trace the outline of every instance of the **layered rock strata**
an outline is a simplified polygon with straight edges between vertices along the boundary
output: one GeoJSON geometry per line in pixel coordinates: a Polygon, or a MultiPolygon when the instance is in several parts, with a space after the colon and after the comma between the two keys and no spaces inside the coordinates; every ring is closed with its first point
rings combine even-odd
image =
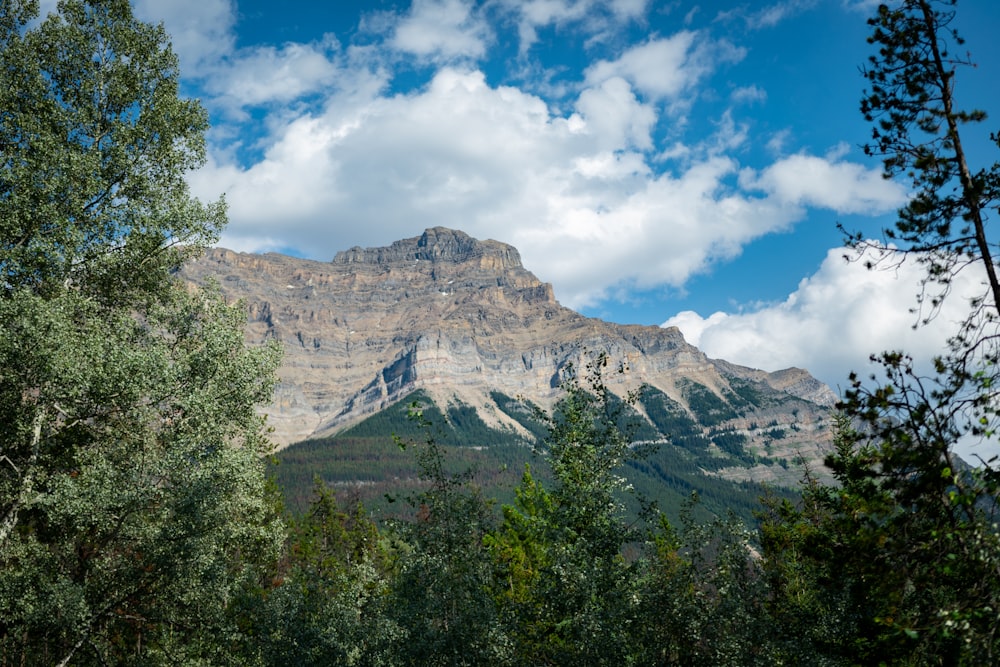
{"type": "Polygon", "coordinates": [[[422,388],[442,407],[458,401],[474,407],[489,425],[516,430],[522,428],[498,409],[490,396],[495,391],[550,407],[570,363],[581,369],[593,355],[602,352],[628,370],[606,376],[613,390],[622,392],[646,382],[686,407],[689,398],[684,389],[695,382],[722,398],[733,396],[733,378],[767,390],[769,399],[741,416],[752,447],[756,444],[749,424],[795,425],[797,437],[787,443],[790,456],[818,457],[830,441],[825,422],[835,395],[806,372],[797,368],[771,373],[710,359],[685,341],[679,329],[615,324],[583,316],[558,304],[550,287],[524,268],[516,248],[496,241],[479,241],[459,231],[439,227],[382,248],[353,248],[338,253],[330,263],[272,254],[258,255],[215,249],[183,268],[182,277],[194,282],[217,281],[228,298],[245,300],[249,314],[247,335],[251,343],[279,339],[285,350],[277,393],[267,412],[277,446],[334,433],[422,388]]]}

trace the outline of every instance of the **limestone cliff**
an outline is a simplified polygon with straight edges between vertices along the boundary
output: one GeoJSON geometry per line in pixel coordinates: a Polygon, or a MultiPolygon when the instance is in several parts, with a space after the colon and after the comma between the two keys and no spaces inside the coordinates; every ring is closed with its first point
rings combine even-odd
{"type": "Polygon", "coordinates": [[[581,315],[557,303],[551,287],[523,268],[517,249],[496,241],[479,241],[459,231],[439,227],[382,248],[353,248],[338,253],[330,263],[272,254],[258,255],[215,249],[183,268],[182,277],[198,283],[214,277],[228,298],[245,300],[249,309],[248,336],[252,342],[280,339],[285,349],[278,390],[267,412],[278,446],[336,432],[422,388],[440,405],[461,402],[475,407],[486,423],[516,430],[522,428],[496,407],[490,395],[494,390],[548,407],[557,396],[559,383],[569,364],[584,365],[589,355],[604,352],[628,371],[608,378],[621,393],[646,382],[692,411],[690,386],[700,386],[731,404],[738,380],[766,398],[741,408],[739,417],[712,428],[732,428],[747,434],[749,446],[763,447],[765,438],[751,425],[795,425],[796,436],[781,444],[788,452],[774,452],[774,442],[767,441],[771,454],[817,458],[829,441],[826,423],[833,392],[800,369],[770,373],[710,359],[686,342],[678,329],[614,324],[581,315]]]}

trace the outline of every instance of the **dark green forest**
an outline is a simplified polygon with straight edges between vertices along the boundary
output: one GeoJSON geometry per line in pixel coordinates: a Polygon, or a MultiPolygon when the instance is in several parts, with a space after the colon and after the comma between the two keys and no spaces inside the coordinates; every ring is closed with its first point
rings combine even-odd
{"type": "MultiPolygon", "coordinates": [[[[607,391],[603,356],[569,377],[551,413],[499,396],[493,398],[539,439],[535,444],[498,439],[469,409],[434,407],[420,395],[330,441],[301,444],[284,454],[269,480],[267,427],[255,408],[271,399],[280,349],[245,345],[243,306],[226,303],[212,287],[188,288],[173,277],[183,262],[216,242],[226,220],[225,201],[202,203],[190,194],[185,175],[205,162],[206,111],[179,91],[178,62],[164,28],[137,21],[127,0],[66,0],[43,21],[35,0],[0,0],[0,652],[0,665],[809,665],[975,666],[1000,664],[1000,537],[997,516],[1000,476],[995,468],[963,466],[951,449],[962,436],[994,437],[1000,419],[998,322],[1000,295],[987,219],[1000,195],[1000,165],[973,171],[965,157],[962,127],[985,120],[985,112],[955,108],[952,82],[966,62],[949,51],[954,1],[900,0],[874,11],[861,112],[873,128],[866,151],[914,193],[884,238],[927,268],[922,298],[939,304],[956,272],[973,265],[984,271],[983,291],[926,377],[902,351],[881,354],[881,376],[852,381],[839,407],[828,481],[809,474],[791,496],[692,477],[710,438],[731,457],[749,456],[734,433],[702,433],[662,395],[644,388],[636,395],[653,423],[632,428],[631,405],[607,391]],[[633,446],[650,432],[672,436],[657,447],[633,446]]],[[[692,384],[684,389],[703,423],[721,424],[735,403],[756,400],[749,384],[724,401],[692,384]]],[[[865,250],[868,236],[844,230],[853,249],[865,250]]]]}
{"type": "MultiPolygon", "coordinates": [[[[454,405],[442,411],[420,390],[336,436],[299,443],[277,453],[270,471],[282,493],[286,508],[295,515],[304,512],[312,500],[317,479],[337,491],[342,498],[361,502],[377,520],[398,516],[405,508],[394,500],[420,488],[417,461],[401,444],[424,441],[430,434],[445,454],[445,466],[450,475],[467,472],[482,494],[500,506],[514,501],[514,490],[527,463],[531,465],[538,480],[549,482],[552,476],[544,444],[548,431],[545,415],[535,406],[494,391],[493,397],[499,408],[517,420],[534,437],[530,441],[515,433],[490,429],[469,406],[454,405]],[[426,426],[411,420],[413,409],[418,409],[426,426]]],[[[680,520],[680,511],[695,492],[700,500],[691,511],[701,519],[731,516],[753,525],[760,497],[768,493],[792,500],[798,493],[786,488],[768,488],[756,482],[734,482],[704,474],[721,466],[771,461],[761,457],[754,459],[743,446],[747,437],[735,432],[712,432],[708,437],[685,409],[659,390],[643,385],[635,397],[635,407],[641,407],[653,423],[612,393],[607,398],[620,415],[618,427],[633,443],[644,443],[643,456],[626,460],[620,472],[628,478],[632,491],[618,498],[636,518],[644,507],[653,504],[673,522],[680,520]],[[727,455],[718,457],[707,449],[713,443],[727,455]]],[[[717,401],[710,409],[728,419],[735,416],[733,405],[720,401],[706,387],[694,386],[717,401]]],[[[691,400],[695,410],[701,410],[704,402],[691,400]]]]}

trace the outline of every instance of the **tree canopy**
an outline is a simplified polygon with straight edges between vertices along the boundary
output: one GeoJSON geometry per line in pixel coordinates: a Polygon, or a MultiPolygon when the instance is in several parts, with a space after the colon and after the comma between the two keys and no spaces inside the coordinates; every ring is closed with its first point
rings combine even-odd
{"type": "MultiPolygon", "coordinates": [[[[961,270],[982,276],[983,292],[970,298],[968,311],[942,355],[932,360],[932,373],[922,376],[904,351],[888,351],[877,357],[885,374],[865,382],[853,375],[837,428],[837,449],[828,460],[838,484],[828,486],[812,481],[805,487],[803,507],[773,503],[765,517],[762,537],[767,563],[776,581],[785,578],[774,603],[801,637],[815,631],[801,620],[822,618],[830,630],[851,640],[812,640],[813,651],[851,664],[970,665],[995,664],[1000,647],[996,634],[1000,594],[1000,538],[997,528],[998,476],[995,457],[978,469],[966,465],[954,452],[961,439],[994,443],[998,414],[997,375],[1000,292],[995,266],[996,242],[989,234],[990,209],[995,208],[1000,164],[974,168],[962,133],[968,124],[986,120],[985,111],[962,111],[957,101],[958,69],[971,63],[953,26],[955,0],[902,0],[880,6],[869,22],[874,53],[863,71],[869,87],[861,101],[861,113],[874,125],[866,153],[882,157],[886,177],[908,179],[914,192],[885,236],[890,244],[882,259],[902,257],[925,266],[924,289],[917,297],[924,320],[934,316],[943,299],[951,298],[950,283],[961,270]]],[[[848,239],[864,249],[861,234],[848,239]]]]}
{"type": "Polygon", "coordinates": [[[205,204],[190,196],[184,174],[202,163],[207,115],[198,102],[179,97],[177,62],[163,28],[135,20],[128,0],[65,0],[56,13],[37,21],[38,2],[4,0],[0,8],[0,424],[0,656],[17,664],[122,663],[130,656],[150,662],[193,661],[217,649],[227,602],[253,570],[254,560],[276,552],[280,534],[266,497],[260,454],[269,447],[255,405],[269,398],[278,351],[272,348],[245,349],[242,331],[246,316],[210,290],[191,290],[170,277],[183,259],[214,241],[226,218],[223,201],[205,204]]]}

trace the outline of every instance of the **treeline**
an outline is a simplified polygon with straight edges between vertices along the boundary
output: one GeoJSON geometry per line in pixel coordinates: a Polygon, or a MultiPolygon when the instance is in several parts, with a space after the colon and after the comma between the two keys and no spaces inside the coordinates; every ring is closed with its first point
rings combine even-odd
{"type": "MultiPolygon", "coordinates": [[[[545,480],[526,467],[511,501],[498,509],[467,474],[452,469],[451,450],[437,442],[429,430],[424,440],[406,446],[419,463],[422,486],[405,500],[406,512],[379,528],[358,502],[344,502],[327,486],[317,483],[307,512],[290,522],[284,557],[241,602],[240,639],[230,650],[248,664],[469,665],[988,665],[999,646],[989,605],[1000,598],[1000,581],[983,569],[997,564],[996,550],[977,563],[962,555],[941,558],[924,549],[932,517],[917,517],[883,485],[878,495],[886,505],[872,504],[872,476],[858,473],[857,434],[845,418],[838,421],[837,453],[829,459],[839,481],[830,487],[809,479],[799,503],[770,496],[757,503],[758,529],[734,518],[698,520],[698,499],[688,499],[676,523],[652,507],[637,519],[620,499],[629,494],[629,462],[641,464],[642,454],[619,428],[623,405],[602,386],[599,359],[583,386],[571,381],[547,422],[545,480]],[[896,534],[902,521],[911,532],[896,534]]],[[[960,526],[988,549],[1000,544],[985,520],[994,507],[984,507],[960,526]]]]}
{"type": "MultiPolygon", "coordinates": [[[[990,604],[1000,600],[1000,580],[983,576],[997,563],[997,533],[983,522],[994,507],[981,506],[957,527],[964,539],[975,536],[984,552],[978,561],[958,552],[950,559],[926,550],[927,531],[942,517],[915,515],[883,485],[873,505],[871,476],[858,473],[857,435],[845,418],[838,422],[838,451],[830,460],[840,484],[827,487],[811,479],[799,504],[771,496],[757,504],[758,529],[732,517],[700,520],[698,498],[689,498],[676,523],[650,505],[637,515],[621,501],[631,495],[628,464],[642,465],[643,453],[619,427],[623,403],[603,388],[599,358],[583,381],[570,381],[546,423],[544,481],[530,466],[522,470],[511,501],[498,507],[449,456],[457,450],[436,441],[434,426],[413,403],[411,416],[425,436],[394,450],[417,461],[419,474],[408,492],[395,491],[402,510],[378,526],[360,500],[317,482],[305,513],[293,518],[283,513],[280,493],[272,487],[267,522],[285,526],[278,553],[243,553],[239,558],[243,575],[221,606],[201,610],[186,627],[179,618],[164,626],[153,617],[109,619],[103,642],[77,648],[73,664],[174,664],[180,640],[185,664],[254,665],[834,665],[988,665],[998,645],[990,604]],[[902,520],[911,530],[896,534],[902,520]]],[[[0,664],[43,665],[67,650],[57,637],[23,621],[3,626],[0,664]]]]}
{"type": "MultiPolygon", "coordinates": [[[[286,506],[293,514],[305,511],[317,478],[346,495],[360,499],[378,517],[396,515],[401,507],[388,501],[415,487],[418,469],[412,456],[408,456],[393,442],[424,439],[427,435],[408,418],[408,407],[418,405],[440,447],[445,451],[450,473],[468,470],[484,495],[505,504],[513,501],[513,490],[526,463],[531,464],[540,480],[552,479],[547,459],[539,454],[547,432],[544,414],[535,406],[494,391],[492,397],[499,408],[523,425],[527,435],[487,427],[472,407],[456,404],[441,409],[420,389],[399,402],[336,436],[298,443],[276,454],[271,472],[285,496],[286,506]]],[[[747,452],[745,435],[730,431],[712,431],[708,436],[681,405],[649,385],[641,387],[628,403],[614,395],[608,396],[619,416],[618,427],[637,443],[645,443],[645,456],[626,462],[627,474],[636,494],[624,499],[637,515],[643,501],[657,504],[674,523],[679,520],[679,507],[696,491],[701,498],[695,513],[700,519],[731,514],[752,525],[759,497],[769,491],[764,485],[749,481],[736,482],[704,473],[721,467],[771,462],[767,457],[755,457],[747,452]],[[636,410],[641,407],[648,420],[636,410]]],[[[770,491],[790,500],[798,495],[794,490],[781,486],[770,491]]]]}

